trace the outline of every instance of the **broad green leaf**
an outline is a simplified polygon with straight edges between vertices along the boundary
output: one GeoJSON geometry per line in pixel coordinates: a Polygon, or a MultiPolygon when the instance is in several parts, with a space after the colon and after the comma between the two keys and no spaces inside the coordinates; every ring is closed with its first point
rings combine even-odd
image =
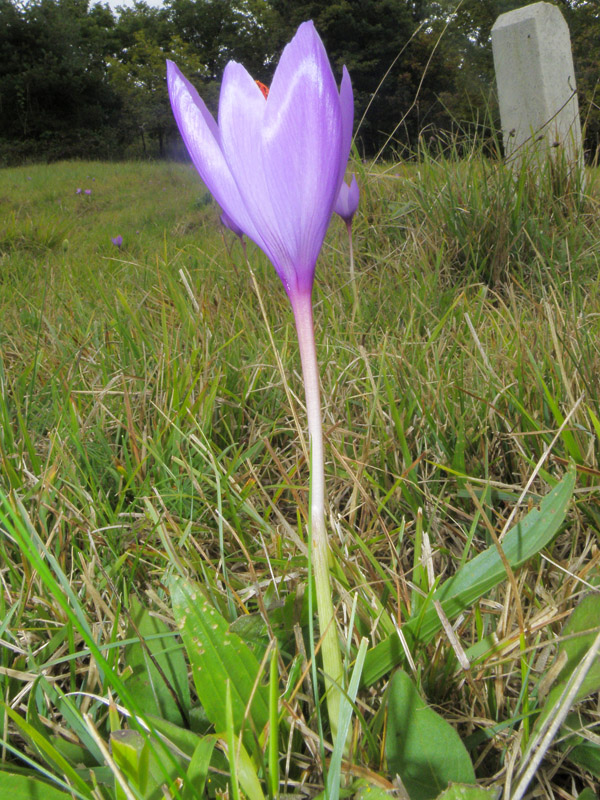
{"type": "MultiPolygon", "coordinates": [[[[110,736],[111,751],[116,764],[127,780],[129,786],[137,790],[144,800],[163,800],[164,796],[163,786],[171,784],[185,773],[185,768],[181,760],[176,759],[171,751],[160,742],[150,739],[136,730],[126,729],[112,732],[110,736]]],[[[125,793],[115,780],[116,796],[119,800],[125,800],[125,793]]]]}
{"type": "Polygon", "coordinates": [[[79,775],[90,784],[110,787],[111,791],[114,786],[114,776],[113,771],[110,766],[106,765],[89,768],[82,767],[77,769],[79,775]]]}
{"type": "MultiPolygon", "coordinates": [[[[112,733],[110,737],[111,750],[114,761],[123,775],[127,780],[129,785],[140,791],[141,795],[146,797],[148,782],[149,760],[149,748],[144,738],[139,732],[132,730],[119,730],[112,733]]],[[[125,800],[126,796],[124,791],[115,779],[115,793],[118,800],[125,800]]]]}
{"type": "MultiPolygon", "coordinates": [[[[573,672],[586,655],[599,632],[600,620],[600,594],[588,594],[579,604],[571,614],[563,628],[561,636],[561,642],[555,663],[565,662],[547,696],[535,727],[539,728],[551,713],[573,672]]],[[[588,672],[576,696],[575,701],[579,700],[587,695],[600,689],[600,658],[596,658],[595,662],[588,672]]]]}
{"type": "MultiPolygon", "coordinates": [[[[235,751],[237,778],[241,789],[246,797],[250,800],[266,800],[253,762],[244,746],[236,743],[235,751]]],[[[226,746],[222,740],[222,746],[226,746]]],[[[227,754],[229,760],[229,751],[227,754]]]]}
{"type": "Polygon", "coordinates": [[[202,737],[197,732],[186,729],[169,722],[161,718],[155,717],[151,715],[147,715],[146,720],[151,727],[151,731],[160,734],[162,738],[170,749],[180,751],[190,759],[193,755],[202,737]]]}
{"type": "Polygon", "coordinates": [[[567,759],[583,768],[600,779],[600,745],[595,741],[591,741],[591,737],[586,738],[586,730],[597,736],[598,724],[582,718],[578,713],[571,713],[567,717],[559,735],[556,745],[559,750],[566,754],[567,759]]]}
{"type": "Polygon", "coordinates": [[[389,772],[393,775],[398,774],[407,790],[411,800],[432,800],[452,782],[475,784],[475,776],[471,760],[458,734],[452,726],[425,703],[409,676],[400,669],[394,675],[390,683],[387,700],[388,722],[385,749],[389,772]]]}
{"type": "Polygon", "coordinates": [[[496,800],[498,793],[496,789],[486,789],[476,786],[472,786],[460,784],[453,784],[438,796],[437,800],[496,800]]]}
{"type": "Polygon", "coordinates": [[[364,779],[360,779],[354,783],[354,800],[390,800],[390,798],[394,796],[390,791],[382,787],[372,783],[364,779]]]}
{"type": "MultiPolygon", "coordinates": [[[[402,628],[402,632],[411,650],[417,642],[425,644],[430,641],[442,625],[432,601],[440,601],[447,618],[453,619],[506,578],[506,572],[495,545],[473,558],[431,595],[418,616],[411,617],[402,628]]],[[[574,486],[575,473],[572,468],[555,487],[542,500],[539,507],[531,511],[506,534],[503,541],[504,552],[512,568],[517,569],[546,546],[557,533],[564,519],[574,486]]],[[[367,656],[363,673],[363,684],[371,685],[404,660],[404,653],[399,637],[393,634],[370,650],[367,656]]]]}
{"type": "Polygon", "coordinates": [[[231,683],[227,680],[226,689],[226,702],[225,706],[226,724],[226,735],[227,749],[229,764],[229,793],[232,800],[241,800],[238,779],[236,744],[237,739],[234,728],[232,707],[231,694],[231,683]]]}
{"type": "Polygon", "coordinates": [[[213,735],[204,737],[200,739],[195,750],[187,770],[183,793],[184,800],[196,800],[196,798],[203,796],[214,748],[217,742],[217,737],[213,735]]]}
{"type": "Polygon", "coordinates": [[[578,794],[577,800],[597,800],[597,796],[592,789],[588,787],[578,794]]]}
{"type": "Polygon", "coordinates": [[[600,780],[600,746],[592,742],[585,741],[581,741],[581,743],[568,750],[566,755],[567,759],[590,773],[600,780]]]}
{"type": "Polygon", "coordinates": [[[51,784],[28,776],[12,774],[8,772],[0,771],[0,797],[12,800],[72,800],[73,794],[62,791],[51,784]]]}
{"type": "Polygon", "coordinates": [[[93,755],[83,746],[67,740],[57,735],[50,735],[50,741],[59,753],[69,760],[71,765],[78,766],[83,765],[90,768],[97,766],[97,762],[93,755]]]}
{"type": "Polygon", "coordinates": [[[127,679],[127,687],[135,697],[140,707],[149,713],[161,717],[181,726],[184,721],[172,693],[173,691],[184,709],[188,710],[190,706],[190,695],[184,649],[175,639],[173,633],[163,621],[154,616],[135,599],[130,610],[135,628],[131,625],[126,638],[134,638],[141,635],[147,647],[138,641],[125,647],[125,657],[127,665],[132,668],[133,674],[127,679]],[[160,672],[148,654],[148,649],[159,666],[160,672]]]}
{"type": "Polygon", "coordinates": [[[231,681],[233,723],[237,735],[244,728],[243,741],[249,750],[254,751],[254,739],[252,728],[259,735],[267,724],[269,716],[268,699],[268,687],[260,682],[260,663],[252,651],[237,634],[231,632],[227,622],[205,597],[198,587],[178,577],[173,577],[169,584],[174,614],[191,664],[195,688],[200,701],[217,732],[226,731],[225,699],[227,679],[231,681]]]}
{"type": "Polygon", "coordinates": [[[253,614],[244,614],[233,621],[230,626],[230,630],[240,636],[241,639],[249,645],[252,650],[260,657],[264,654],[269,643],[269,633],[265,622],[260,614],[255,613],[253,614]]]}

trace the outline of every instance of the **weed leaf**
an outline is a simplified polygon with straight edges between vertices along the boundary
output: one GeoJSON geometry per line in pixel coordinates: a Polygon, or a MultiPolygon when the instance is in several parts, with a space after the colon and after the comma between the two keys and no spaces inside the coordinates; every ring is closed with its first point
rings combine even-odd
{"type": "MultiPolygon", "coordinates": [[[[565,662],[563,666],[547,696],[541,713],[536,722],[536,728],[540,728],[555,706],[573,672],[586,655],[598,633],[600,616],[600,594],[588,594],[580,603],[571,614],[562,631],[562,640],[555,663],[565,662]]],[[[578,700],[600,689],[600,659],[596,659],[595,663],[590,668],[577,694],[575,699],[578,700]]]]}
{"type": "Polygon", "coordinates": [[[389,771],[394,775],[399,775],[412,800],[432,800],[452,782],[465,783],[475,783],[475,776],[470,757],[458,734],[451,725],[425,703],[408,675],[399,669],[391,679],[387,703],[388,711],[388,725],[385,748],[389,771]]]}
{"type": "Polygon", "coordinates": [[[592,730],[594,724],[590,721],[586,722],[582,720],[578,714],[574,713],[568,716],[562,729],[560,738],[557,742],[558,749],[566,754],[569,761],[582,767],[600,780],[600,744],[596,741],[591,741],[588,737],[587,730],[592,730]]]}
{"type": "Polygon", "coordinates": [[[39,800],[40,797],[44,800],[70,800],[73,794],[64,792],[48,783],[29,776],[0,771],[0,797],[9,797],[13,800],[39,800]]]}
{"type": "Polygon", "coordinates": [[[486,789],[476,786],[471,786],[460,784],[452,784],[447,790],[443,792],[438,796],[437,800],[495,800],[498,792],[494,789],[486,789]]]}
{"type": "Polygon", "coordinates": [[[252,728],[260,735],[268,721],[268,687],[258,682],[260,663],[254,654],[241,638],[230,631],[228,623],[204,596],[199,588],[181,578],[174,577],[169,581],[174,615],[180,630],[192,669],[194,684],[200,701],[217,732],[224,732],[226,728],[225,701],[227,679],[231,681],[233,724],[237,735],[244,729],[243,740],[249,750],[255,750],[252,728]]]}
{"type": "Polygon", "coordinates": [[[175,640],[168,626],[134,600],[130,611],[136,630],[131,627],[128,632],[128,638],[137,638],[138,634],[143,637],[146,647],[141,642],[137,641],[127,646],[125,652],[126,662],[133,672],[128,681],[128,687],[139,701],[139,705],[149,713],[159,716],[180,725],[184,723],[172,693],[176,693],[184,709],[190,709],[190,696],[184,650],[175,640]],[[148,649],[162,670],[162,676],[149,656],[148,649]]]}

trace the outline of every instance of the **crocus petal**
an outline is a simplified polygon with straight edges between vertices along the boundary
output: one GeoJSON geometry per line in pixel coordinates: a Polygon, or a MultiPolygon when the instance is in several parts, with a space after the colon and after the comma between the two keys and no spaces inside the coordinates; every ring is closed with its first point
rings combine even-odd
{"type": "Polygon", "coordinates": [[[341,185],[334,209],[335,212],[347,222],[351,222],[354,215],[358,207],[359,199],[359,188],[354,174],[349,185],[344,182],[341,185]]]}
{"type": "Polygon", "coordinates": [[[344,65],[340,91],[340,105],[342,113],[342,145],[340,157],[340,168],[339,181],[340,187],[343,179],[351,148],[354,117],[354,104],[352,87],[348,71],[344,65]]]}
{"type": "Polygon", "coordinates": [[[289,294],[311,290],[315,266],[339,189],[339,167],[342,157],[343,125],[339,94],[324,47],[311,22],[302,24],[294,38],[285,48],[274,76],[266,103],[255,83],[240,65],[229,63],[224,75],[219,112],[219,125],[224,153],[256,228],[260,230],[269,255],[289,294]]]}
{"type": "Polygon", "coordinates": [[[242,65],[231,60],[226,66],[223,76],[219,106],[219,126],[222,149],[231,173],[234,177],[240,196],[255,229],[260,230],[262,243],[260,245],[273,262],[276,257],[270,246],[271,241],[270,226],[264,219],[270,219],[270,199],[260,158],[261,131],[267,102],[253,79],[242,65]],[[228,128],[224,116],[231,105],[231,123],[228,128]],[[229,130],[229,136],[225,135],[225,130],[229,130]],[[226,146],[226,139],[230,146],[226,146]]]}
{"type": "MultiPolygon", "coordinates": [[[[238,228],[242,230],[262,248],[262,240],[248,214],[226,161],[220,146],[220,135],[216,122],[195,89],[173,62],[167,60],[167,84],[172,107],[177,124],[193,162],[202,179],[217,202],[238,228]]],[[[260,96],[260,90],[255,87],[260,96]]]]}

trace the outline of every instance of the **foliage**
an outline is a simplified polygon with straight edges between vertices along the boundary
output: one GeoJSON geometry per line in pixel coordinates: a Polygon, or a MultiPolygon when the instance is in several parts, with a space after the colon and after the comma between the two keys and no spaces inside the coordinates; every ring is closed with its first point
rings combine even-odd
{"type": "Polygon", "coordinates": [[[142,156],[154,155],[166,156],[166,140],[173,127],[173,115],[170,107],[164,75],[165,63],[165,53],[176,60],[188,74],[203,74],[204,68],[191,47],[175,37],[169,40],[167,46],[162,46],[151,40],[145,29],[135,32],[124,56],[108,59],[108,66],[111,83],[118,93],[123,104],[123,118],[122,129],[126,126],[127,140],[134,139],[139,133],[142,156]],[[157,149],[152,146],[154,139],[157,149]]]}
{"type": "Polygon", "coordinates": [[[106,77],[105,59],[114,47],[114,19],[108,10],[100,6],[88,7],[87,0],[46,0],[21,6],[6,0],[2,0],[0,7],[0,94],[2,100],[2,114],[0,118],[0,141],[20,142],[22,156],[44,156],[53,160],[75,155],[109,157],[118,146],[119,99],[106,77]]]}
{"type": "Polygon", "coordinates": [[[600,36],[600,9],[596,3],[583,2],[582,0],[561,0],[559,5],[568,23],[573,45],[574,64],[577,81],[577,87],[584,128],[588,159],[597,163],[600,156],[600,105],[598,101],[599,75],[598,62],[594,46],[600,36]]]}
{"type": "Polygon", "coordinates": [[[275,55],[273,44],[273,29],[277,22],[269,3],[264,0],[233,0],[227,3],[220,0],[206,0],[200,3],[193,0],[167,0],[166,5],[172,30],[202,58],[203,74],[198,76],[205,83],[209,81],[219,81],[228,60],[235,60],[243,63],[250,73],[258,79],[267,78],[266,65],[275,55]]]}
{"type": "MultiPolygon", "coordinates": [[[[380,151],[413,156],[424,141],[437,147],[449,133],[476,133],[493,142],[499,124],[489,31],[498,15],[522,4],[522,0],[353,0],[293,2],[289,0],[169,0],[157,9],[140,0],[113,13],[107,5],[91,4],[90,0],[34,0],[23,5],[16,0],[0,0],[0,163],[80,157],[158,156],[181,153],[165,90],[164,59],[172,58],[198,87],[209,108],[215,110],[224,65],[232,58],[244,64],[254,77],[268,84],[280,51],[301,21],[312,17],[326,45],[336,72],[346,63],[354,83],[359,153],[371,155],[380,151]]],[[[599,144],[600,114],[597,101],[598,61],[596,42],[600,33],[600,17],[596,3],[563,0],[559,2],[570,28],[589,160],[594,157],[599,144]]]]}

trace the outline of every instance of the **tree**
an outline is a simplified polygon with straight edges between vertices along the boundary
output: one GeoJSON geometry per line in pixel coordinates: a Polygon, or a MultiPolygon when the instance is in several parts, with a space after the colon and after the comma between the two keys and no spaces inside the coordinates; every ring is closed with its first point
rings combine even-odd
{"type": "Polygon", "coordinates": [[[172,58],[189,75],[205,74],[205,67],[189,45],[183,42],[177,37],[169,38],[162,44],[150,38],[148,30],[141,28],[134,32],[130,45],[120,53],[120,58],[109,59],[109,71],[111,83],[121,99],[123,114],[121,129],[126,132],[125,139],[131,142],[139,137],[143,154],[165,156],[165,141],[176,128],[168,97],[165,75],[166,58],[172,58]],[[157,151],[151,150],[149,139],[156,142],[157,151]]]}
{"type": "MultiPolygon", "coordinates": [[[[443,43],[447,63],[453,56],[457,62],[453,70],[456,79],[453,91],[442,97],[449,111],[457,121],[485,120],[499,130],[500,124],[496,96],[496,85],[491,43],[491,30],[499,15],[525,5],[524,0],[464,0],[458,8],[443,43]]],[[[600,9],[597,2],[588,0],[557,0],[557,4],[566,19],[570,32],[582,118],[585,125],[585,147],[592,156],[600,145],[600,111],[597,94],[600,77],[600,52],[597,45],[600,40],[600,9]]],[[[430,4],[430,16],[437,21],[447,20],[457,5],[456,0],[439,0],[430,4]]]]}
{"type": "Polygon", "coordinates": [[[5,155],[7,141],[12,143],[11,147],[22,155],[45,155],[51,158],[61,158],[77,155],[109,155],[114,148],[119,109],[119,103],[107,79],[105,57],[109,51],[114,20],[108,8],[94,7],[90,12],[87,0],[41,0],[19,7],[8,0],[0,0],[0,100],[2,107],[0,118],[0,137],[4,142],[5,155]]]}
{"type": "Polygon", "coordinates": [[[223,71],[228,61],[233,59],[241,63],[258,79],[265,76],[265,66],[273,56],[276,38],[274,27],[278,21],[269,3],[264,0],[167,0],[166,4],[172,28],[180,39],[194,48],[203,62],[205,70],[201,78],[204,83],[215,81],[220,82],[223,71]]]}
{"type": "MultiPolygon", "coordinates": [[[[216,111],[221,78],[228,60],[241,61],[254,77],[268,84],[279,55],[302,21],[312,18],[323,40],[339,80],[343,64],[349,69],[354,89],[359,151],[366,154],[415,151],[420,139],[436,140],[446,132],[484,124],[481,131],[488,139],[499,124],[490,34],[498,15],[524,4],[524,0],[367,0],[168,0],[158,9],[140,0],[113,13],[107,5],[90,5],[91,0],[0,0],[0,163],[33,157],[62,158],[77,156],[117,157],[134,152],[157,156],[168,153],[167,141],[177,133],[166,92],[165,60],[172,57],[198,89],[212,112],[216,111]]],[[[593,155],[600,145],[600,101],[596,94],[600,72],[600,8],[596,0],[555,0],[569,24],[588,152],[593,155]]]]}
{"type": "Polygon", "coordinates": [[[588,158],[598,160],[600,155],[600,8],[597,2],[589,2],[585,0],[562,0],[558,4],[565,17],[570,31],[580,109],[584,128],[585,146],[588,158]]]}
{"type": "Polygon", "coordinates": [[[119,9],[120,15],[117,27],[121,42],[120,52],[110,60],[110,78],[123,101],[130,138],[140,136],[144,154],[150,152],[149,139],[157,140],[159,156],[167,152],[166,141],[177,132],[168,98],[165,79],[165,62],[168,57],[173,60],[200,91],[209,108],[216,113],[221,79],[226,63],[232,59],[242,62],[256,78],[264,77],[266,64],[271,55],[270,42],[273,37],[271,20],[274,16],[268,4],[262,0],[169,0],[162,9],[155,9],[138,0],[132,9],[119,9]]]}

